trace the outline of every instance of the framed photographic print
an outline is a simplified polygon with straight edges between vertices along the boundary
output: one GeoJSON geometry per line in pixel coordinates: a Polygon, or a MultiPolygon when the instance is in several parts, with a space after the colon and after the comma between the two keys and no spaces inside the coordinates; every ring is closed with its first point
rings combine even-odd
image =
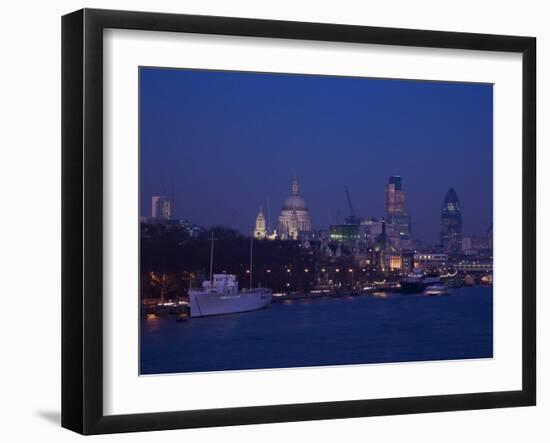
{"type": "Polygon", "coordinates": [[[62,17],[63,248],[62,341],[62,426],[84,434],[93,434],[535,405],[536,393],[535,47],[535,38],[232,18],[84,9],[62,17]]]}

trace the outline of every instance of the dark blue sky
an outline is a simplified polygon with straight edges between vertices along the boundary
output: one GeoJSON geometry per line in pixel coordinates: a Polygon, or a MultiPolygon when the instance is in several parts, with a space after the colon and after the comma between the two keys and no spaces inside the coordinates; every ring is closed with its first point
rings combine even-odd
{"type": "Polygon", "coordinates": [[[492,85],[478,84],[316,76],[140,68],[141,213],[150,216],[151,195],[158,193],[171,195],[175,202],[175,216],[206,226],[222,224],[247,232],[251,232],[260,203],[265,209],[268,196],[271,202],[271,219],[275,222],[283,201],[290,190],[291,178],[296,172],[302,193],[309,207],[315,229],[324,229],[348,215],[344,186],[348,185],[357,214],[366,217],[384,216],[384,188],[389,175],[401,175],[407,196],[407,209],[412,218],[413,237],[435,244],[439,237],[441,207],[448,188],[454,186],[462,203],[464,234],[484,234],[492,221],[493,103],[492,85]]]}

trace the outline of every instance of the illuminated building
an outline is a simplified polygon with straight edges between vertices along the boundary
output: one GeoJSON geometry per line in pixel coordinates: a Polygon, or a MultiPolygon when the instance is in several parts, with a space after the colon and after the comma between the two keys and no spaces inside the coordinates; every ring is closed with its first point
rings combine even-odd
{"type": "Polygon", "coordinates": [[[441,222],[441,244],[445,252],[453,254],[459,254],[462,250],[462,220],[460,203],[456,192],[454,188],[450,188],[446,195],[442,209],[441,222]]]}
{"type": "Polygon", "coordinates": [[[488,252],[491,248],[490,241],[488,236],[463,236],[461,245],[462,251],[465,255],[474,255],[481,252],[488,252]]]}
{"type": "Polygon", "coordinates": [[[388,221],[383,218],[379,219],[374,218],[365,220],[361,223],[361,227],[364,231],[363,235],[366,240],[367,244],[372,245],[382,233],[383,229],[384,229],[385,234],[391,241],[393,245],[397,247],[399,242],[399,233],[397,230],[395,225],[390,221],[388,221]]]}
{"type": "Polygon", "coordinates": [[[414,267],[422,269],[436,269],[448,266],[448,255],[439,253],[415,253],[414,256],[414,267]]]}
{"type": "Polygon", "coordinates": [[[304,200],[299,193],[299,185],[296,177],[293,178],[291,189],[291,193],[286,199],[278,219],[278,233],[281,239],[298,239],[303,237],[307,234],[311,232],[312,228],[311,220],[307,206],[304,200]]]}
{"type": "Polygon", "coordinates": [[[202,227],[187,220],[183,219],[169,219],[167,220],[162,220],[162,224],[168,228],[166,229],[179,229],[184,231],[188,236],[194,238],[198,238],[206,230],[202,227]]]}
{"type": "Polygon", "coordinates": [[[472,249],[474,249],[478,251],[491,249],[491,242],[489,237],[488,235],[486,236],[477,236],[471,237],[471,243],[472,249]]]}
{"type": "Polygon", "coordinates": [[[401,271],[404,273],[409,274],[407,273],[413,272],[412,271],[414,267],[414,255],[415,257],[414,251],[413,251],[407,250],[409,251],[403,251],[401,255],[402,262],[401,265],[401,271]]]}
{"type": "Polygon", "coordinates": [[[492,260],[475,260],[463,259],[453,263],[451,267],[457,271],[466,272],[487,272],[489,273],[493,271],[493,267],[492,260]]]}
{"type": "Polygon", "coordinates": [[[347,244],[354,244],[358,242],[361,238],[360,233],[360,226],[355,224],[345,224],[343,225],[331,225],[329,228],[329,237],[331,241],[339,242],[347,244]]]}
{"type": "Polygon", "coordinates": [[[389,269],[392,270],[400,270],[402,266],[402,258],[400,254],[391,254],[388,256],[389,260],[389,269]]]}
{"type": "Polygon", "coordinates": [[[472,237],[463,236],[461,246],[462,252],[465,252],[463,253],[468,254],[469,252],[474,250],[473,245],[472,237]]]}
{"type": "Polygon", "coordinates": [[[373,218],[365,220],[361,223],[362,228],[364,226],[366,239],[368,245],[372,245],[375,242],[377,237],[382,233],[382,228],[383,220],[380,220],[373,218]]]}
{"type": "Polygon", "coordinates": [[[266,220],[262,210],[262,207],[260,205],[258,216],[257,214],[255,225],[254,234],[254,238],[259,239],[265,239],[267,235],[266,222],[266,220]]]}
{"type": "Polygon", "coordinates": [[[402,215],[396,215],[392,217],[390,221],[393,225],[393,230],[394,228],[395,235],[401,238],[408,238],[410,233],[410,217],[407,213],[402,215]]]}
{"type": "Polygon", "coordinates": [[[402,182],[400,176],[391,176],[388,181],[388,183],[386,186],[386,210],[387,218],[391,220],[393,216],[405,214],[405,193],[402,189],[402,182]]]}
{"type": "Polygon", "coordinates": [[[172,213],[172,205],[171,201],[168,197],[164,196],[154,195],[152,198],[152,211],[151,213],[152,219],[159,220],[166,220],[171,219],[172,213]]]}
{"type": "Polygon", "coordinates": [[[388,223],[393,225],[393,233],[392,237],[398,238],[404,240],[408,240],[411,229],[411,224],[410,217],[406,211],[406,196],[404,191],[402,188],[402,180],[400,176],[391,176],[386,186],[386,214],[388,223]]]}
{"type": "Polygon", "coordinates": [[[399,255],[397,249],[394,245],[391,240],[386,233],[386,226],[385,221],[382,221],[382,232],[378,236],[371,249],[372,253],[372,260],[375,265],[377,270],[382,271],[386,271],[390,266],[390,261],[392,256],[399,255]]]}

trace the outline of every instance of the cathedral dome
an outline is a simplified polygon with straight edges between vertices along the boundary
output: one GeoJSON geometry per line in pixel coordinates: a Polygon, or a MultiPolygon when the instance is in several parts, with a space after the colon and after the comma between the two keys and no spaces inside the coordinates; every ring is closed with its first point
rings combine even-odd
{"type": "Polygon", "coordinates": [[[307,206],[304,200],[299,194],[299,186],[296,177],[293,178],[291,189],[291,194],[285,199],[282,210],[278,219],[278,227],[279,235],[284,239],[292,239],[296,240],[303,237],[304,234],[311,232],[311,220],[307,206]]]}
{"type": "Polygon", "coordinates": [[[283,210],[298,211],[298,210],[307,211],[307,206],[304,200],[301,196],[297,195],[291,194],[286,199],[283,206],[283,210]]]}
{"type": "Polygon", "coordinates": [[[296,177],[294,177],[291,188],[291,193],[286,199],[283,206],[283,211],[287,210],[288,211],[307,211],[307,206],[303,198],[299,194],[299,187],[298,182],[296,177]]]}

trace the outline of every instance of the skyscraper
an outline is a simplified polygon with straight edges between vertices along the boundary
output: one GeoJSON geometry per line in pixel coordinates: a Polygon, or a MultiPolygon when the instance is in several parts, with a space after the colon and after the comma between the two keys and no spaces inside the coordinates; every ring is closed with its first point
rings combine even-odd
{"type": "Polygon", "coordinates": [[[167,196],[153,195],[152,198],[152,210],[151,215],[153,219],[158,220],[167,220],[171,218],[172,214],[172,206],[171,201],[167,196]]]}
{"type": "Polygon", "coordinates": [[[388,219],[391,219],[393,216],[405,214],[405,193],[402,189],[402,181],[400,176],[390,176],[386,188],[386,214],[388,219]]]}
{"type": "Polygon", "coordinates": [[[392,224],[395,232],[402,240],[408,239],[410,234],[410,217],[406,211],[406,198],[404,190],[402,188],[402,181],[401,176],[390,176],[386,188],[386,213],[387,221],[392,224]]]}
{"type": "Polygon", "coordinates": [[[445,252],[450,253],[460,253],[462,244],[462,220],[460,203],[456,192],[454,188],[450,188],[446,194],[442,210],[441,221],[441,244],[445,252]]]}

